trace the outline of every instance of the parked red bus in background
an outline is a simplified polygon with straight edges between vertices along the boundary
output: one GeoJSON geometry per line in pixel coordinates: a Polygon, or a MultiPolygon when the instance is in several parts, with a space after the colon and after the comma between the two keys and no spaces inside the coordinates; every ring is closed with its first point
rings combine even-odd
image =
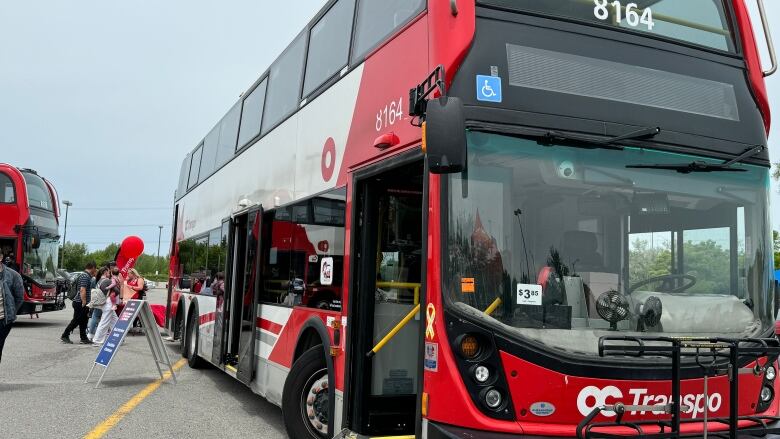
{"type": "Polygon", "coordinates": [[[42,312],[59,310],[64,307],[64,297],[58,288],[59,278],[55,270],[58,268],[59,246],[58,220],[59,216],[57,192],[51,182],[29,169],[20,169],[7,164],[0,163],[0,247],[3,251],[5,261],[22,275],[25,290],[24,303],[19,314],[34,314],[42,312]]]}
{"type": "Polygon", "coordinates": [[[193,368],[209,361],[280,407],[292,438],[391,436],[434,438],[586,437],[645,436],[662,439],[719,433],[724,436],[778,434],[777,354],[768,195],[770,180],[767,146],[770,114],[764,78],[777,67],[763,71],[745,0],[528,1],[522,0],[331,0],[184,160],[176,193],[167,323],[193,368]],[[226,289],[192,289],[193,273],[225,273],[226,289]],[[303,300],[309,292],[326,287],[337,296],[327,301],[303,300]]]}

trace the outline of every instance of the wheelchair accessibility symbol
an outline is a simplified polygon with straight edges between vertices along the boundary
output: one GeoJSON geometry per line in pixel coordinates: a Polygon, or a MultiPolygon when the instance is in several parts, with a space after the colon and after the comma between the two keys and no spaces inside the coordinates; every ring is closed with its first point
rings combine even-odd
{"type": "Polygon", "coordinates": [[[494,102],[498,103],[502,102],[501,78],[499,77],[483,75],[477,75],[476,78],[477,101],[494,102]]]}

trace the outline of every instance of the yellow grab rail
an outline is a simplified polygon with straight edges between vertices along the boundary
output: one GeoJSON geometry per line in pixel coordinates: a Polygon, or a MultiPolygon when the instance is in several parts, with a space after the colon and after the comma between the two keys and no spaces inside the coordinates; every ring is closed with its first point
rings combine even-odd
{"type": "Polygon", "coordinates": [[[502,302],[501,298],[496,298],[486,310],[485,308],[484,314],[489,315],[491,315],[502,303],[502,302]]]}
{"type": "Polygon", "coordinates": [[[414,304],[419,304],[419,295],[421,287],[420,283],[401,282],[385,281],[376,281],[376,287],[383,288],[413,289],[414,293],[414,304]]]}
{"type": "Polygon", "coordinates": [[[366,355],[367,357],[371,358],[383,348],[419,311],[420,309],[420,304],[418,303],[398,324],[394,326],[392,330],[379,341],[366,355]]]}

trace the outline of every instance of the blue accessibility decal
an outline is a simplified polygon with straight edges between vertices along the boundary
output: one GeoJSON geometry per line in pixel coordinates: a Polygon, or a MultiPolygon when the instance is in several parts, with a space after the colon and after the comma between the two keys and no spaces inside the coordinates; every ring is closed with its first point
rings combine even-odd
{"type": "Polygon", "coordinates": [[[499,103],[502,102],[502,94],[501,77],[482,75],[476,75],[476,91],[478,101],[493,102],[499,103]]]}

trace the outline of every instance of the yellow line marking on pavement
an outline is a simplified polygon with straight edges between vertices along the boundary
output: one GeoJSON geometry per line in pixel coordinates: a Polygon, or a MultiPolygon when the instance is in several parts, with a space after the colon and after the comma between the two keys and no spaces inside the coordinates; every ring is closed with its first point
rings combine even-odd
{"type": "MultiPolygon", "coordinates": [[[[158,389],[163,382],[171,377],[171,372],[169,370],[163,374],[163,377],[156,380],[148,385],[129,400],[86,435],[85,434],[84,439],[97,439],[101,438],[107,433],[128,414],[134,410],[142,401],[158,389]]],[[[183,367],[187,359],[181,359],[173,365],[173,370],[176,371],[183,367]]]]}

